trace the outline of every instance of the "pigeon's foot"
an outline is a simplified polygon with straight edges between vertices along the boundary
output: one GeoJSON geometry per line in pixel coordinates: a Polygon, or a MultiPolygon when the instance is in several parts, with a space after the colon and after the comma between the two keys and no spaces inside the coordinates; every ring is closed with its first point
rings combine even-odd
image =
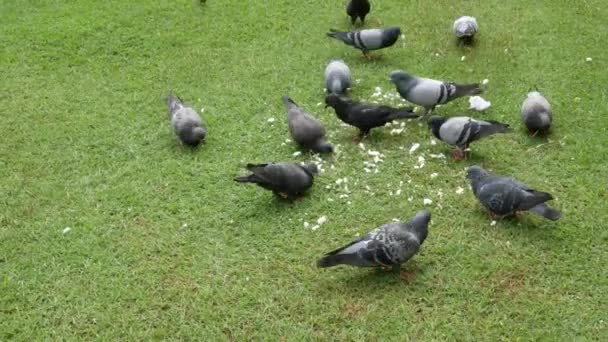
{"type": "Polygon", "coordinates": [[[465,153],[461,150],[457,148],[455,149],[453,149],[453,157],[456,161],[460,161],[464,159],[465,157],[465,153]]]}
{"type": "Polygon", "coordinates": [[[370,54],[369,52],[364,52],[363,54],[365,59],[369,61],[379,60],[380,59],[379,55],[370,54]]]}
{"type": "Polygon", "coordinates": [[[381,268],[385,271],[391,271],[392,269],[392,267],[390,266],[384,265],[380,265],[381,268]]]}
{"type": "Polygon", "coordinates": [[[539,134],[539,130],[535,130],[537,131],[528,131],[528,133],[530,137],[534,137],[538,135],[539,134]]]}

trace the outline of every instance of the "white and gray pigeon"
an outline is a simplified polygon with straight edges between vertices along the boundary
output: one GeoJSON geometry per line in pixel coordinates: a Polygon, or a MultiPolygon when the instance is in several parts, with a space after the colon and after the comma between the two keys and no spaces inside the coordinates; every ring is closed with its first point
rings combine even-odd
{"type": "Polygon", "coordinates": [[[351,24],[354,25],[357,18],[360,18],[362,26],[364,24],[365,18],[370,11],[371,6],[368,0],[350,0],[347,5],[346,10],[347,14],[351,19],[351,24]]]}
{"type": "Polygon", "coordinates": [[[424,210],[419,212],[408,222],[395,222],[382,225],[349,244],[328,253],[317,262],[318,267],[325,268],[343,264],[360,267],[381,267],[387,269],[391,268],[397,272],[400,268],[401,264],[413,257],[419,250],[428,235],[428,227],[431,217],[431,212],[424,210]]]}
{"type": "Polygon", "coordinates": [[[551,106],[545,97],[537,91],[533,91],[528,93],[527,97],[522,104],[521,117],[525,125],[532,134],[543,133],[547,132],[549,130],[552,123],[552,111],[551,106]]]}
{"type": "Polygon", "coordinates": [[[358,31],[344,32],[332,29],[327,34],[327,36],[340,40],[346,44],[362,51],[365,57],[369,57],[368,52],[374,50],[376,50],[392,46],[396,42],[402,32],[398,26],[381,29],[366,29],[358,31]]]}
{"type": "Polygon", "coordinates": [[[193,108],[186,106],[180,98],[170,93],[166,99],[167,105],[169,109],[169,115],[171,122],[171,124],[176,134],[185,145],[196,146],[205,139],[207,132],[201,118],[193,108]]]}
{"type": "Polygon", "coordinates": [[[440,104],[444,104],[461,97],[469,95],[477,95],[484,92],[478,83],[470,84],[460,84],[449,82],[440,81],[432,79],[416,77],[400,70],[395,70],[390,73],[390,79],[396,86],[396,88],[401,97],[410,102],[425,108],[425,114],[430,115],[435,107],[440,104]]]}
{"type": "Polygon", "coordinates": [[[529,186],[512,178],[492,175],[487,171],[479,166],[475,165],[467,168],[467,177],[471,183],[472,189],[476,197],[483,206],[488,209],[493,219],[514,215],[522,211],[530,211],[553,221],[558,220],[561,216],[561,212],[548,206],[545,202],[553,199],[552,195],[548,193],[535,190],[529,186]]]}
{"type": "Polygon", "coordinates": [[[498,133],[506,133],[511,131],[508,124],[501,123],[496,121],[488,120],[487,121],[474,119],[466,116],[446,117],[433,115],[428,121],[428,125],[432,133],[436,138],[449,144],[455,146],[454,153],[454,158],[457,160],[464,158],[464,154],[470,143],[488,136],[498,133]]]}
{"type": "Polygon", "coordinates": [[[313,163],[303,165],[298,163],[286,162],[280,162],[276,163],[248,164],[245,166],[252,174],[233,178],[236,182],[245,183],[253,183],[265,189],[272,191],[274,194],[283,198],[294,199],[302,195],[313,185],[314,177],[318,172],[317,165],[313,163]]]}
{"type": "Polygon", "coordinates": [[[473,39],[474,35],[478,32],[478,26],[477,21],[475,17],[467,16],[462,16],[455,20],[453,27],[453,31],[456,37],[460,39],[469,39],[467,40],[473,39]]]}
{"type": "Polygon", "coordinates": [[[330,61],[325,70],[325,84],[327,92],[331,94],[343,95],[346,93],[347,89],[351,87],[352,83],[352,79],[351,72],[349,68],[342,59],[335,59],[330,61]]]}
{"type": "Polygon", "coordinates": [[[321,123],[311,115],[299,107],[292,99],[287,96],[283,96],[283,101],[287,109],[288,127],[293,140],[303,148],[311,150],[316,153],[329,153],[333,152],[333,146],[325,141],[325,130],[321,123]]]}

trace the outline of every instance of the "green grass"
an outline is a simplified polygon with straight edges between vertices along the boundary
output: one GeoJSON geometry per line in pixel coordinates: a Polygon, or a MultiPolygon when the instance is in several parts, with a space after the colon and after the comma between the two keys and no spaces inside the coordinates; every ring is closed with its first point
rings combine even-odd
{"type": "Polygon", "coordinates": [[[1,85],[0,102],[0,340],[93,339],[113,340],[192,339],[487,340],[608,340],[608,288],[606,210],[607,133],[606,8],[604,1],[440,1],[374,1],[367,26],[401,25],[406,39],[379,53],[380,60],[368,62],[357,51],[324,36],[327,28],[349,28],[342,1],[209,1],[201,8],[196,1],[2,1],[0,5],[1,85]],[[453,115],[459,112],[508,122],[516,128],[513,134],[498,136],[473,145],[472,159],[461,163],[431,159],[428,154],[450,153],[446,145],[431,145],[428,130],[410,121],[404,135],[392,136],[389,128],[375,130],[365,145],[386,155],[377,175],[363,172],[363,162],[370,158],[351,141],[355,131],[341,126],[333,112],[317,105],[323,98],[323,71],[329,58],[343,58],[360,81],[352,91],[354,98],[369,99],[376,86],[394,91],[386,76],[396,67],[424,76],[457,81],[491,80],[485,97],[493,103],[486,114],[470,113],[466,99],[438,108],[437,113],[453,115]],[[257,187],[233,185],[232,176],[242,173],[244,162],[274,160],[307,160],[310,156],[291,157],[297,148],[289,142],[281,96],[287,94],[323,121],[341,153],[325,159],[325,170],[306,199],[289,205],[257,187]],[[407,219],[423,207],[423,198],[432,198],[433,221],[422,252],[404,266],[418,275],[409,282],[382,271],[350,268],[316,269],[315,260],[328,251],[393,218],[407,219]],[[492,226],[469,190],[462,170],[473,162],[555,194],[553,204],[564,212],[563,219],[554,223],[529,215],[492,226]],[[210,132],[206,144],[195,151],[180,145],[171,132],[162,98],[171,88],[196,108],[202,108],[210,132]],[[554,105],[555,128],[548,140],[526,136],[518,115],[526,91],[537,85],[554,105]],[[481,32],[475,49],[457,48],[450,31],[453,20],[462,13],[477,16],[481,32]],[[341,200],[334,181],[348,176],[352,196],[341,200]],[[325,214],[330,220],[315,232],[303,226],[325,214]],[[424,169],[413,168],[420,153],[427,159],[424,169]],[[422,144],[416,154],[407,153],[413,142],[422,144]],[[389,196],[403,182],[401,196],[389,196]],[[459,186],[467,190],[460,196],[454,192],[459,186]],[[376,195],[364,192],[367,184],[376,195]]]}

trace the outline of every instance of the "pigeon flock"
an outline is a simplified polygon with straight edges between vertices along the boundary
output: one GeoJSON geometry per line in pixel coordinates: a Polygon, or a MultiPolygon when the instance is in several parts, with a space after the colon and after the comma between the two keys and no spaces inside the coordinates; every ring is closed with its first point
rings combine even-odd
{"type": "MultiPolygon", "coordinates": [[[[371,129],[384,126],[396,120],[416,118],[426,120],[431,133],[438,139],[454,147],[454,160],[464,159],[471,143],[498,133],[508,133],[512,131],[508,124],[464,116],[445,117],[431,114],[436,107],[463,97],[481,94],[483,90],[480,84],[455,83],[414,76],[401,70],[394,70],[388,75],[400,96],[405,100],[424,109],[423,114],[417,114],[414,107],[396,107],[353,100],[346,95],[353,85],[351,71],[343,60],[335,59],[330,61],[325,70],[326,106],[333,108],[338,119],[359,130],[359,135],[353,139],[358,142],[369,134],[371,129]]],[[[427,237],[431,214],[428,210],[421,210],[408,222],[394,222],[382,225],[347,245],[330,252],[317,261],[317,266],[323,268],[339,265],[348,265],[362,267],[379,267],[398,271],[401,265],[416,254],[427,237]]],[[[553,221],[561,217],[561,212],[545,204],[554,198],[551,194],[537,190],[512,178],[494,175],[479,166],[472,166],[465,170],[474,195],[493,219],[519,215],[522,211],[529,211],[553,221]]],[[[250,174],[233,178],[238,183],[253,183],[285,199],[294,200],[302,196],[312,187],[319,170],[315,163],[303,164],[292,162],[275,162],[245,165],[250,174]]],[[[282,99],[287,111],[288,129],[293,140],[301,149],[321,154],[334,152],[334,148],[326,139],[326,131],[322,123],[285,94],[282,99]]],[[[198,113],[172,93],[166,98],[171,124],[177,137],[186,145],[196,146],[203,142],[207,134],[207,129],[198,113]]],[[[401,29],[395,26],[382,29],[377,28],[347,31],[331,30],[326,35],[362,51],[365,58],[373,58],[368,52],[392,46],[400,37],[401,29]]],[[[531,135],[545,134],[549,131],[553,118],[550,103],[537,91],[528,93],[521,109],[521,118],[531,135]]],[[[457,39],[466,44],[473,42],[479,27],[474,17],[462,16],[453,23],[453,32],[457,39]]],[[[346,7],[346,12],[353,26],[359,18],[362,26],[371,8],[369,0],[350,0],[346,7]]]]}

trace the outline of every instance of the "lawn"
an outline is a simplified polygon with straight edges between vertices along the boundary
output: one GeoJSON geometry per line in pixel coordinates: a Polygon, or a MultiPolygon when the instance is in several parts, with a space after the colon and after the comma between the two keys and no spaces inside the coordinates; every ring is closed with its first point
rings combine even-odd
{"type": "Polygon", "coordinates": [[[197,1],[61,1],[5,0],[0,3],[1,86],[0,101],[0,340],[138,340],[161,339],[208,340],[311,340],[608,340],[608,233],[606,229],[607,171],[607,11],[604,0],[483,1],[373,1],[366,27],[400,25],[405,36],[392,47],[375,53],[380,58],[367,62],[358,51],[325,36],[328,28],[351,28],[342,1],[208,1],[201,7],[197,1]],[[484,97],[493,103],[485,114],[469,111],[466,97],[435,110],[444,115],[464,114],[511,123],[515,132],[475,143],[469,160],[454,163],[447,144],[432,144],[430,132],[416,121],[407,122],[403,134],[391,134],[391,126],[374,130],[362,148],[352,142],[356,131],[341,124],[332,110],[323,108],[323,69],[331,58],[344,58],[358,81],[352,90],[353,98],[398,104],[388,73],[395,68],[438,79],[467,82],[490,81],[484,97]],[[307,153],[294,157],[297,148],[289,139],[281,96],[287,94],[324,123],[338,152],[321,158],[325,169],[306,198],[292,204],[277,199],[262,189],[232,182],[247,162],[315,159],[307,153]],[[317,269],[315,259],[392,218],[408,219],[425,206],[433,212],[430,234],[420,253],[403,266],[417,275],[409,281],[381,270],[348,268],[317,269]],[[470,191],[463,168],[475,164],[515,177],[557,197],[550,203],[564,212],[556,223],[528,214],[493,225],[470,191]],[[170,130],[163,98],[171,89],[203,114],[209,133],[206,144],[195,150],[181,145],[170,130]],[[548,138],[527,136],[518,112],[528,90],[537,86],[553,104],[555,125],[548,138]],[[481,29],[475,48],[457,47],[451,32],[452,20],[463,14],[476,16],[481,29]],[[363,171],[371,149],[385,154],[377,173],[363,171]],[[323,215],[328,221],[315,230],[311,229],[323,215]],[[335,181],[346,178],[350,194],[335,181]],[[443,152],[447,160],[430,157],[443,152]],[[378,86],[385,96],[373,96],[378,86]],[[421,155],[426,165],[416,169],[421,155]]]}

